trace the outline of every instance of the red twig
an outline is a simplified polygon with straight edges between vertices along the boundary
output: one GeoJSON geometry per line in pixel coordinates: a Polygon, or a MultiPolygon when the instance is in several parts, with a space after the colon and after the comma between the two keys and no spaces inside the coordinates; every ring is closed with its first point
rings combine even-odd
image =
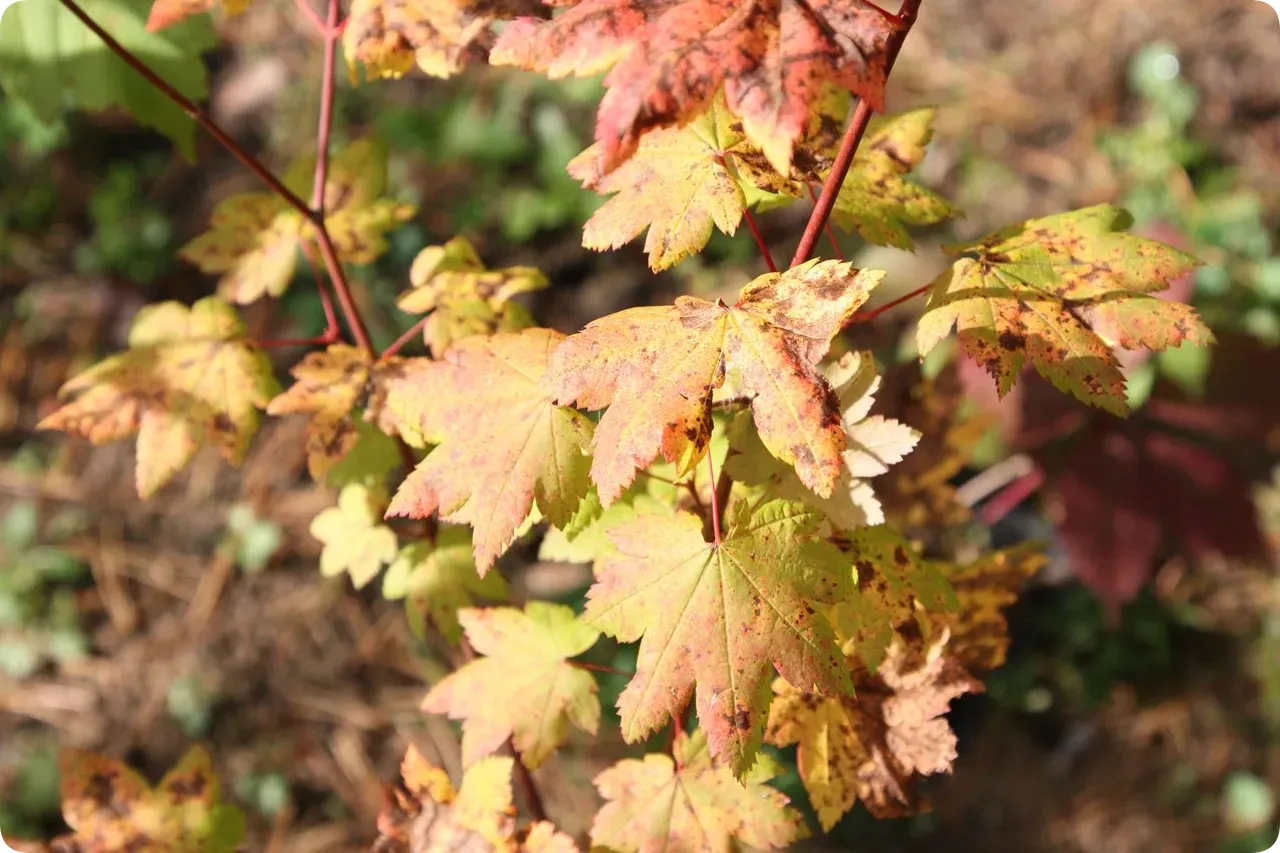
{"type": "Polygon", "coordinates": [[[1020,504],[1041,488],[1045,482],[1045,472],[1037,465],[1034,469],[1011,483],[991,498],[980,510],[979,517],[983,524],[991,527],[1007,516],[1020,504]]]}
{"type": "Polygon", "coordinates": [[[711,504],[710,511],[714,541],[714,545],[718,546],[722,543],[721,522],[721,504],[717,479],[712,456],[708,449],[707,456],[707,463],[709,474],[709,481],[712,486],[711,493],[711,504]]]}
{"type": "Polygon", "coordinates": [[[422,331],[429,319],[431,315],[427,314],[421,318],[415,323],[384,350],[379,357],[379,360],[384,360],[395,355],[406,345],[415,338],[421,337],[422,331]]]}
{"type": "MultiPolygon", "coordinates": [[[[818,239],[824,228],[872,115],[872,109],[865,99],[860,98],[833,164],[791,263],[792,268],[804,263],[812,256],[818,239]]],[[[906,36],[915,22],[921,0],[904,0],[901,11],[895,17],[884,13],[898,28],[890,37],[886,46],[886,75],[891,71],[906,36]]]]}
{"type": "Polygon", "coordinates": [[[532,776],[515,747],[513,742],[509,740],[508,743],[515,758],[514,764],[515,768],[514,778],[517,784],[522,790],[530,815],[534,821],[542,821],[547,820],[546,810],[538,788],[532,776]]]}
{"type": "Polygon", "coordinates": [[[325,24],[320,18],[308,0],[295,0],[295,3],[308,19],[318,33],[323,36],[327,34],[329,28],[325,24]]]}
{"type": "Polygon", "coordinates": [[[633,677],[634,673],[618,669],[613,667],[580,661],[570,661],[570,664],[581,669],[626,677],[633,677]]]}
{"type": "Polygon", "coordinates": [[[779,272],[771,255],[770,251],[754,218],[749,209],[744,209],[744,217],[761,253],[769,271],[773,273],[779,272]]]}
{"type": "Polygon", "coordinates": [[[846,322],[845,327],[868,322],[888,311],[925,293],[933,287],[931,282],[872,310],[856,313],[846,322]]]}
{"type": "Polygon", "coordinates": [[[326,320],[326,329],[325,336],[329,338],[331,343],[337,341],[340,336],[340,328],[332,298],[330,294],[323,275],[312,252],[311,243],[305,243],[303,253],[311,272],[321,301],[326,320]]]}
{"type": "Polygon", "coordinates": [[[327,332],[320,336],[308,338],[289,338],[267,339],[253,341],[255,346],[264,349],[311,346],[327,346],[335,342],[336,338],[330,336],[327,332]]]}
{"type": "MultiPolygon", "coordinates": [[[[314,175],[312,200],[311,207],[320,221],[324,222],[326,192],[333,103],[335,90],[336,47],[338,38],[336,32],[340,11],[339,0],[329,0],[327,25],[321,30],[325,34],[323,76],[317,134],[317,157],[314,175]]],[[[310,8],[307,0],[298,1],[310,8]]]]}
{"type": "MultiPolygon", "coordinates": [[[[829,220],[824,225],[824,231],[832,248],[833,254],[836,260],[843,262],[845,259],[829,220]]],[[[818,200],[818,196],[816,191],[812,185],[807,185],[808,190],[811,200],[816,204],[818,200]]]]}

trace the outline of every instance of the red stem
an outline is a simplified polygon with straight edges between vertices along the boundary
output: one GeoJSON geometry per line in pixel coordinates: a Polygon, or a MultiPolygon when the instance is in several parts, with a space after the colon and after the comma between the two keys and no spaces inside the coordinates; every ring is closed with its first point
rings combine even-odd
{"type": "Polygon", "coordinates": [[[327,34],[328,28],[318,15],[310,4],[309,0],[295,0],[296,4],[308,19],[318,33],[323,36],[327,34]]]}
{"type": "Polygon", "coordinates": [[[570,661],[570,664],[581,669],[626,677],[633,677],[634,673],[618,669],[613,667],[580,661],[570,661]]]}
{"type": "Polygon", "coordinates": [[[987,526],[993,526],[1008,515],[1020,504],[1043,486],[1046,478],[1043,469],[1037,466],[1031,471],[1011,483],[991,498],[982,508],[979,514],[980,521],[987,526]]]}
{"type": "Polygon", "coordinates": [[[311,244],[307,243],[304,247],[303,253],[312,274],[322,305],[326,319],[326,329],[325,336],[335,342],[340,336],[340,328],[332,298],[326,285],[323,275],[312,252],[311,244]]]}
{"type": "MultiPolygon", "coordinates": [[[[323,223],[325,216],[325,203],[333,104],[335,89],[336,46],[338,38],[336,32],[340,11],[339,0],[329,0],[327,25],[324,29],[324,67],[317,135],[317,159],[315,168],[311,208],[315,211],[318,219],[323,223]]],[[[306,0],[298,1],[310,8],[306,0]]]]}
{"type": "Polygon", "coordinates": [[[772,257],[769,249],[750,210],[744,209],[744,217],[761,253],[769,271],[773,273],[779,272],[772,257]]]}
{"type": "Polygon", "coordinates": [[[929,291],[933,287],[932,282],[916,289],[885,304],[869,311],[856,313],[845,323],[845,328],[854,325],[869,322],[884,313],[929,291]]]}
{"type": "Polygon", "coordinates": [[[710,510],[714,543],[717,547],[722,543],[720,498],[718,494],[718,483],[711,453],[708,449],[707,456],[707,462],[709,474],[709,482],[712,486],[711,491],[711,506],[710,510]]]}
{"type": "Polygon", "coordinates": [[[383,351],[379,357],[379,361],[387,359],[395,355],[407,344],[415,338],[421,336],[424,327],[428,321],[431,315],[427,314],[421,318],[383,351]]]}
{"type": "MultiPolygon", "coordinates": [[[[829,220],[824,225],[824,232],[830,243],[835,259],[843,263],[845,259],[829,220]]],[[[807,185],[808,190],[811,200],[816,204],[818,200],[818,196],[816,191],[812,185],[807,185]]]]}
{"type": "MultiPolygon", "coordinates": [[[[829,218],[836,199],[854,159],[858,147],[865,133],[873,112],[865,98],[860,98],[833,164],[791,263],[792,268],[804,263],[812,257],[817,242],[829,218]]],[[[906,36],[915,22],[921,0],[905,0],[898,15],[894,16],[882,12],[897,28],[886,44],[886,76],[891,71],[906,36]]]]}
{"type": "Polygon", "coordinates": [[[523,792],[531,816],[535,822],[548,820],[546,810],[538,788],[529,770],[525,765],[513,742],[508,741],[515,759],[515,780],[523,792]]]}
{"type": "Polygon", "coordinates": [[[336,340],[327,333],[320,336],[308,338],[283,338],[258,340],[252,342],[256,347],[264,349],[310,346],[320,345],[325,346],[333,344],[336,340]]]}

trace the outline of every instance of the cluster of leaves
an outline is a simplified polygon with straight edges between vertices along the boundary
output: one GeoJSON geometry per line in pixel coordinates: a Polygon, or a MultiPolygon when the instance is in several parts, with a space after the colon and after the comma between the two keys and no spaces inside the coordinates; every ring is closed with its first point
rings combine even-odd
{"type": "Polygon", "coordinates": [[[234,853],[244,836],[243,817],[237,809],[222,802],[220,783],[206,751],[194,746],[153,788],[142,775],[119,761],[75,750],[64,750],[59,757],[62,815],[71,832],[52,841],[49,847],[13,840],[23,850],[54,850],[69,853],[120,853],[125,850],[140,853],[174,853],[178,851],[209,853],[234,853]]]}
{"type": "MultiPolygon", "coordinates": [[[[930,558],[901,532],[906,523],[953,505],[947,463],[926,457],[914,487],[882,486],[900,462],[951,441],[873,412],[880,381],[874,354],[833,346],[885,276],[838,260],[808,260],[758,277],[734,296],[628,309],[596,320],[572,336],[538,326],[514,297],[548,285],[537,269],[490,269],[463,239],[422,250],[398,305],[421,319],[426,357],[333,342],[303,358],[284,392],[232,307],[283,293],[298,258],[324,236],[316,222],[274,196],[251,194],[223,200],[209,229],[180,254],[220,280],[218,297],[150,306],[136,317],[127,349],[72,380],[44,425],[105,442],[138,433],[138,492],[154,495],[206,444],[234,463],[243,457],[263,412],[306,415],[309,474],[338,490],[337,504],[313,519],[323,575],[346,575],[360,588],[382,575],[384,596],[405,601],[414,620],[480,655],[431,688],[423,708],[462,721],[465,777],[458,789],[413,751],[405,758],[402,789],[380,823],[379,850],[572,848],[573,843],[544,822],[517,831],[510,782],[514,759],[494,754],[510,742],[525,767],[537,767],[578,731],[594,735],[602,719],[594,675],[575,661],[603,636],[638,645],[636,670],[617,702],[623,739],[636,744],[672,725],[672,752],[621,761],[595,779],[605,803],[591,827],[594,845],[620,851],[781,848],[808,831],[784,797],[765,784],[775,771],[761,746],[797,744],[801,780],[826,830],[860,801],[875,815],[905,815],[926,807],[915,778],[950,770],[957,742],[943,716],[954,698],[983,689],[978,676],[1003,662],[1008,640],[1001,610],[1045,560],[1033,547],[989,554],[964,566],[930,558]],[[593,565],[585,612],[539,602],[476,608],[511,596],[498,561],[518,538],[541,532],[544,555],[593,565]]],[[[833,174],[850,91],[875,109],[907,21],[863,0],[776,4],[699,0],[580,0],[557,14],[532,2],[355,2],[344,35],[348,54],[374,78],[420,69],[442,77],[481,57],[558,76],[608,71],[593,144],[569,168],[586,186],[612,197],[585,227],[585,246],[612,249],[644,232],[651,266],[659,270],[703,249],[714,227],[731,234],[748,212],[794,203],[833,174]]],[[[931,284],[916,336],[922,358],[956,327],[961,345],[1007,395],[1028,363],[1072,397],[1118,415],[1128,411],[1120,351],[1211,341],[1192,308],[1153,296],[1197,263],[1169,246],[1128,233],[1125,212],[1105,205],[1020,223],[951,250],[957,261],[931,284]]],[[[933,111],[919,110],[873,122],[834,203],[834,220],[869,241],[909,249],[909,227],[935,224],[956,213],[947,201],[908,178],[931,137],[933,111]]],[[[324,225],[339,263],[370,263],[386,249],[386,233],[414,212],[386,196],[384,150],[366,139],[335,156],[325,189],[324,225]]],[[[152,14],[157,27],[208,6],[159,0],[152,14]]],[[[301,188],[313,160],[290,171],[285,184],[301,188]]]]}

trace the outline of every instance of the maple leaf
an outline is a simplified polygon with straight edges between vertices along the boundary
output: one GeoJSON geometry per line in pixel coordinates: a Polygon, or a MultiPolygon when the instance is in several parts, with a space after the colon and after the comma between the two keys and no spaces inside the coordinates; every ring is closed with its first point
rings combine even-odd
{"type": "Polygon", "coordinates": [[[950,635],[948,655],[968,671],[992,671],[1004,664],[1010,640],[1003,609],[1014,603],[1024,583],[1049,562],[1048,558],[1037,545],[1030,543],[988,554],[964,566],[948,566],[945,574],[956,594],[958,609],[931,614],[935,620],[946,625],[950,635]]]}
{"type": "Polygon", "coordinates": [[[852,558],[856,589],[829,610],[828,615],[847,654],[856,654],[871,672],[878,670],[898,631],[916,619],[917,607],[933,614],[956,612],[960,607],[955,593],[939,564],[920,558],[901,534],[886,525],[859,529],[850,537],[848,557],[852,558]]]}
{"type": "Polygon", "coordinates": [[[383,809],[377,820],[379,836],[370,853],[486,853],[509,851],[516,853],[576,853],[577,848],[573,841],[547,821],[537,821],[522,830],[516,830],[511,781],[514,766],[512,758],[495,756],[483,759],[466,770],[459,790],[455,790],[446,772],[427,761],[415,747],[409,746],[401,766],[401,783],[393,794],[394,800],[383,809]]]}
{"type": "Polygon", "coordinates": [[[349,572],[355,588],[360,589],[375,578],[384,564],[392,562],[397,557],[397,537],[390,528],[380,523],[382,509],[385,505],[384,494],[360,484],[350,484],[341,489],[338,506],[324,510],[312,520],[309,528],[312,536],[324,543],[320,563],[321,574],[327,578],[349,572]]]}
{"type": "Polygon", "coordinates": [[[547,378],[559,402],[597,409],[608,407],[597,428],[591,474],[607,507],[659,453],[683,475],[703,456],[711,434],[711,397],[724,382],[726,372],[734,372],[743,393],[751,399],[751,411],[762,440],[772,455],[794,466],[802,482],[819,495],[829,496],[838,480],[845,443],[837,398],[816,364],[826,353],[830,340],[881,280],[883,272],[853,269],[848,263],[811,261],[786,272],[763,275],[745,287],[733,307],[683,295],[671,306],[634,308],[596,320],[564,342],[553,355],[547,378]]]}
{"type": "Polygon", "coordinates": [[[793,470],[768,453],[745,414],[739,414],[730,428],[730,442],[734,452],[726,460],[725,469],[738,483],[765,486],[772,496],[788,500],[799,500],[823,512],[834,528],[846,530],[883,523],[884,513],[867,479],[881,475],[907,455],[920,439],[918,432],[894,420],[869,415],[880,381],[871,352],[854,352],[846,354],[824,371],[839,400],[847,446],[841,457],[842,467],[837,484],[829,497],[821,497],[803,485],[793,470]]]}
{"type": "Polygon", "coordinates": [[[231,806],[220,803],[220,785],[207,752],[194,746],[153,789],[142,776],[118,761],[72,749],[63,750],[59,757],[63,816],[73,833],[55,841],[55,849],[72,849],[104,853],[166,853],[198,850],[207,853],[232,853],[243,839],[243,816],[231,806]]]}
{"type": "Polygon", "coordinates": [[[608,561],[588,593],[585,619],[625,643],[641,639],[636,674],[618,700],[624,739],[633,743],[660,727],[668,717],[681,713],[696,685],[698,719],[707,732],[714,753],[740,774],[749,767],[758,750],[772,665],[791,680],[837,696],[851,688],[833,632],[809,602],[833,603],[846,597],[851,587],[848,560],[828,543],[813,538],[821,516],[797,503],[772,501],[751,512],[741,500],[730,509],[726,536],[719,545],[704,540],[702,519],[690,513],[640,516],[609,531],[618,556],[608,561]]]}
{"type": "Polygon", "coordinates": [[[595,848],[631,853],[729,853],[744,844],[756,849],[780,849],[809,835],[801,815],[789,805],[788,798],[759,779],[739,783],[727,766],[710,755],[705,734],[700,730],[690,734],[678,734],[672,746],[673,756],[651,753],[640,759],[623,759],[597,776],[594,782],[605,802],[594,818],[590,835],[595,848]]]}
{"type": "Polygon", "coordinates": [[[431,77],[448,78],[459,72],[468,60],[483,56],[492,41],[491,25],[497,20],[507,20],[522,15],[536,15],[542,12],[541,4],[533,0],[353,0],[342,40],[353,81],[357,62],[363,64],[370,79],[401,77],[415,65],[431,77]]]}
{"type": "Polygon", "coordinates": [[[569,724],[594,735],[601,716],[596,681],[589,671],[571,665],[568,660],[588,650],[598,640],[599,632],[580,621],[569,607],[536,601],[528,603],[523,612],[513,608],[466,609],[459,614],[469,642],[483,657],[463,666],[434,686],[423,701],[423,710],[463,720],[462,754],[464,764],[470,764],[500,748],[510,737],[525,766],[535,769],[565,741],[569,724]]]}
{"type": "Polygon", "coordinates": [[[174,25],[192,16],[204,13],[220,7],[227,17],[233,17],[241,14],[248,9],[251,0],[154,0],[146,24],[146,29],[151,32],[157,32],[174,25]]]}
{"type": "Polygon", "coordinates": [[[401,360],[394,358],[374,362],[361,348],[343,344],[335,344],[322,351],[310,353],[290,371],[297,381],[286,392],[273,399],[267,409],[268,414],[310,413],[312,417],[308,426],[306,448],[309,472],[317,480],[322,480],[335,463],[342,459],[359,440],[353,409],[368,402],[370,396],[379,397],[381,388],[387,379],[397,373],[401,360]]]}
{"type": "Polygon", "coordinates": [[[586,449],[592,436],[592,423],[578,411],[556,405],[543,384],[550,351],[563,341],[563,335],[547,329],[529,329],[520,333],[468,338],[449,349],[444,359],[390,384],[388,403],[391,409],[408,408],[417,416],[416,430],[438,445],[398,488],[388,514],[423,518],[438,511],[443,519],[473,525],[477,565],[482,576],[507,548],[535,505],[554,524],[567,524],[589,487],[586,449]]]}
{"type": "MultiPolygon", "coordinates": [[[[246,304],[266,296],[278,297],[284,293],[294,275],[298,250],[304,240],[314,239],[314,227],[296,210],[273,193],[247,193],[226,198],[214,208],[210,230],[184,245],[177,254],[207,273],[220,273],[219,293],[232,302],[246,304]]],[[[385,234],[413,216],[414,206],[380,198],[386,183],[386,149],[374,140],[362,138],[332,157],[326,188],[326,226],[340,260],[356,264],[370,264],[386,250],[385,234]]],[[[299,187],[314,168],[314,156],[292,166],[285,184],[299,187]]]]}
{"type": "Polygon", "coordinates": [[[1029,221],[968,244],[945,247],[952,255],[966,255],[935,280],[917,330],[917,345],[922,358],[956,326],[963,349],[995,378],[1000,397],[1011,389],[1027,358],[1051,384],[1083,401],[1118,415],[1128,414],[1124,374],[1113,348],[1161,350],[1187,342],[1207,346],[1214,337],[1191,307],[1151,295],[1199,265],[1195,258],[1157,242],[1124,233],[1133,220],[1125,211],[1107,204],[1029,221]]]}
{"type": "Polygon", "coordinates": [[[423,328],[424,341],[438,358],[456,341],[471,335],[518,331],[533,324],[527,311],[510,299],[519,294],[544,289],[548,284],[545,274],[533,267],[517,266],[488,271],[471,244],[459,236],[442,245],[426,247],[415,258],[410,271],[411,287],[398,297],[397,306],[408,313],[431,314],[423,328]]]}
{"type": "Polygon", "coordinates": [[[476,570],[470,531],[463,526],[441,525],[433,542],[413,542],[401,549],[383,577],[382,594],[388,600],[406,599],[406,605],[426,613],[448,641],[455,644],[461,639],[462,631],[458,616],[459,610],[471,605],[475,596],[493,600],[505,600],[509,592],[508,585],[500,573],[491,572],[481,579],[476,570]]]}
{"type": "Polygon", "coordinates": [[[895,26],[878,8],[862,0],[815,0],[802,4],[765,0],[683,0],[583,0],[549,21],[521,19],[506,27],[489,55],[491,64],[519,66],[558,78],[573,74],[587,77],[609,69],[604,81],[608,90],[599,108],[595,135],[604,172],[615,168],[633,154],[642,135],[650,129],[680,125],[697,113],[723,88],[728,111],[742,119],[747,137],[762,149],[779,174],[789,174],[794,144],[801,137],[829,85],[852,91],[882,110],[888,43],[895,26]]]}
{"type": "Polygon", "coordinates": [[[928,810],[914,787],[913,776],[949,772],[956,755],[956,737],[944,717],[952,700],[963,694],[982,692],[983,686],[945,653],[946,632],[928,649],[922,661],[913,659],[900,642],[891,647],[877,675],[859,678],[855,696],[834,699],[798,689],[783,679],[776,679],[767,730],[767,741],[778,746],[798,744],[796,767],[824,830],[829,831],[859,799],[876,818],[900,817],[928,810]]]}
{"type": "Polygon", "coordinates": [[[65,404],[40,422],[39,428],[68,431],[100,444],[138,434],[136,488],[143,499],[151,496],[184,467],[202,445],[214,445],[232,465],[241,462],[259,422],[259,413],[279,390],[266,357],[244,339],[245,329],[232,307],[216,297],[207,297],[189,307],[174,301],[148,305],[138,312],[131,327],[128,350],[108,358],[68,381],[58,392],[65,404]]]}

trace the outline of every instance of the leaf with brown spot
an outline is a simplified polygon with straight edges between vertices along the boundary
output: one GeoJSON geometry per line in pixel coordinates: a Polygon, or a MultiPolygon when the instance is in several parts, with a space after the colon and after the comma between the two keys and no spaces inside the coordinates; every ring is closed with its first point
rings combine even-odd
{"type": "Polygon", "coordinates": [[[482,58],[494,39],[491,30],[493,22],[542,13],[542,5],[534,0],[353,0],[343,35],[343,46],[353,78],[357,62],[363,64],[370,79],[401,77],[415,66],[432,77],[447,78],[459,72],[467,62],[482,58]]]}
{"type": "Polygon", "coordinates": [[[727,532],[719,546],[704,539],[702,519],[689,513],[643,515],[611,529],[609,535],[618,553],[610,559],[587,594],[586,620],[625,643],[642,639],[635,674],[618,701],[624,740],[632,743],[644,738],[683,710],[695,688],[699,722],[709,738],[713,753],[740,775],[750,767],[758,751],[773,666],[794,682],[815,685],[830,696],[849,692],[850,684],[834,634],[809,602],[835,603],[851,593],[848,562],[835,547],[814,537],[821,516],[797,503],[773,501],[751,513],[744,502],[737,502],[728,513],[727,532]]]}
{"type": "Polygon", "coordinates": [[[745,847],[766,850],[784,848],[809,835],[803,819],[784,795],[755,778],[744,784],[737,780],[726,765],[712,757],[702,729],[689,735],[679,734],[672,745],[673,757],[652,752],[641,759],[623,759],[597,776],[594,783],[606,802],[593,819],[590,836],[594,848],[627,853],[725,853],[745,847]]]}
{"type": "Polygon", "coordinates": [[[322,482],[330,468],[350,451],[359,438],[354,410],[369,404],[371,397],[376,398],[387,379],[397,374],[401,359],[392,358],[374,363],[359,347],[336,343],[325,350],[310,353],[291,370],[296,382],[285,392],[273,399],[266,411],[273,415],[304,413],[312,415],[307,432],[306,451],[309,471],[314,479],[322,482]]]}
{"type": "Polygon", "coordinates": [[[954,613],[960,609],[956,594],[940,565],[919,556],[911,545],[894,529],[886,525],[859,529],[851,536],[848,555],[853,564],[856,589],[827,612],[846,654],[857,655],[869,671],[877,671],[894,639],[916,620],[919,608],[930,614],[954,613]]]}
{"type": "MultiPolygon", "coordinates": [[[[266,296],[278,297],[286,291],[295,273],[298,250],[305,240],[314,240],[314,228],[300,213],[273,194],[249,193],[226,198],[214,208],[210,229],[181,248],[177,254],[205,272],[220,274],[219,293],[230,301],[245,305],[266,296]]],[[[339,258],[347,263],[370,264],[386,250],[385,234],[413,216],[414,207],[380,197],[386,184],[386,148],[372,139],[361,139],[332,157],[326,190],[326,225],[339,258]]],[[[299,188],[314,167],[314,156],[293,165],[285,183],[299,188]]]]}
{"type": "Polygon", "coordinates": [[[68,381],[58,392],[65,404],[40,422],[39,427],[78,434],[97,445],[138,434],[137,487],[140,496],[148,499],[188,463],[202,445],[214,445],[231,464],[240,463],[259,424],[259,413],[279,391],[266,356],[245,340],[245,330],[234,309],[217,297],[204,298],[189,308],[175,301],[148,305],[138,312],[131,327],[128,350],[108,358],[68,381]]]}
{"type": "Polygon", "coordinates": [[[1048,558],[1039,545],[1030,543],[988,554],[965,566],[947,565],[943,571],[955,591],[959,606],[956,611],[931,613],[934,623],[948,626],[950,633],[948,654],[969,672],[988,672],[1003,666],[1009,645],[1008,626],[1002,610],[1015,602],[1024,583],[1048,563],[1048,558]]]}
{"type": "Polygon", "coordinates": [[[737,415],[730,428],[731,453],[724,468],[737,482],[765,487],[773,497],[801,501],[824,513],[833,527],[840,530],[851,530],[884,522],[884,513],[867,479],[883,474],[907,455],[920,439],[918,432],[894,420],[869,415],[880,381],[871,352],[848,352],[824,371],[839,400],[847,445],[841,457],[842,466],[838,483],[829,497],[821,497],[802,484],[793,470],[768,453],[745,413],[737,415]]]}
{"type": "Polygon", "coordinates": [[[348,572],[356,589],[362,588],[377,576],[384,565],[393,561],[397,554],[397,537],[389,527],[380,523],[382,511],[386,504],[385,492],[357,484],[349,484],[340,491],[338,506],[324,510],[312,520],[309,530],[312,536],[324,543],[320,563],[321,574],[328,578],[348,572]]]}
{"type": "Polygon", "coordinates": [[[595,136],[604,173],[617,168],[634,153],[644,133],[653,129],[681,125],[704,108],[723,87],[728,112],[742,120],[746,136],[764,152],[778,174],[789,175],[795,142],[801,138],[830,86],[851,90],[881,110],[886,72],[886,46],[895,26],[879,9],[862,0],[812,0],[804,4],[761,0],[583,0],[549,21],[519,20],[504,29],[489,57],[492,64],[519,66],[558,78],[570,75],[589,76],[608,70],[604,83],[608,90],[599,108],[595,136]]]}
{"type": "Polygon", "coordinates": [[[596,681],[590,672],[572,665],[568,660],[587,651],[598,640],[599,632],[578,619],[569,607],[537,601],[528,603],[523,611],[512,608],[466,609],[459,614],[469,642],[482,657],[469,662],[434,686],[423,701],[422,710],[463,721],[462,758],[467,766],[501,748],[510,737],[525,766],[535,769],[565,741],[569,724],[592,735],[598,728],[600,712],[596,681]]]}
{"type": "Polygon", "coordinates": [[[544,289],[549,284],[546,278],[536,267],[518,266],[488,271],[468,240],[458,237],[445,244],[424,248],[415,259],[410,270],[411,287],[398,297],[397,304],[401,310],[415,314],[430,314],[423,328],[424,341],[438,358],[455,342],[469,336],[519,331],[534,324],[528,312],[512,299],[519,294],[544,289]]]}
{"type": "Polygon", "coordinates": [[[946,633],[919,659],[898,642],[890,649],[878,675],[860,674],[855,697],[834,699],[799,690],[783,679],[776,679],[767,732],[768,743],[780,746],[798,744],[797,769],[824,830],[829,831],[858,799],[878,818],[901,817],[929,810],[915,788],[914,776],[950,772],[958,741],[944,717],[952,700],[964,694],[982,692],[982,685],[946,654],[946,633]]]}
{"type": "Polygon", "coordinates": [[[829,496],[840,477],[841,454],[847,446],[837,397],[816,364],[825,355],[832,337],[866,299],[884,273],[855,269],[848,263],[811,261],[786,272],[763,275],[744,288],[733,307],[684,295],[672,306],[635,308],[602,318],[566,340],[553,355],[547,379],[558,401],[593,409],[608,408],[597,426],[591,475],[606,507],[659,455],[676,465],[681,477],[703,456],[711,434],[711,397],[730,371],[737,375],[743,393],[751,398],[751,411],[762,442],[772,455],[794,466],[801,481],[818,495],[829,496]]]}
{"type": "Polygon", "coordinates": [[[393,411],[412,411],[417,433],[438,445],[400,486],[387,513],[422,518],[438,511],[445,520],[473,525],[477,566],[482,576],[508,547],[536,504],[542,514],[558,526],[568,523],[589,487],[587,450],[594,426],[582,413],[557,405],[543,383],[550,354],[564,339],[557,331],[531,328],[520,333],[468,338],[451,347],[442,361],[431,363],[410,375],[390,383],[388,406],[393,411]]]}
{"type": "Polygon", "coordinates": [[[201,747],[193,747],[153,789],[140,774],[118,761],[70,749],[62,751],[59,758],[63,817],[73,832],[54,841],[55,849],[72,849],[92,853],[168,853],[199,850],[208,853],[233,853],[244,836],[243,816],[234,807],[221,803],[220,785],[207,753],[201,747]]]}
{"type": "Polygon", "coordinates": [[[957,326],[963,349],[994,377],[1001,397],[1011,389],[1027,358],[1059,390],[1118,415],[1128,414],[1124,374],[1113,348],[1163,350],[1186,342],[1207,346],[1214,338],[1192,307],[1152,296],[1199,265],[1195,258],[1157,242],[1124,233],[1133,220],[1125,211],[1107,204],[1026,222],[972,243],[947,247],[952,255],[966,255],[935,280],[917,330],[917,344],[922,358],[957,326]]]}

